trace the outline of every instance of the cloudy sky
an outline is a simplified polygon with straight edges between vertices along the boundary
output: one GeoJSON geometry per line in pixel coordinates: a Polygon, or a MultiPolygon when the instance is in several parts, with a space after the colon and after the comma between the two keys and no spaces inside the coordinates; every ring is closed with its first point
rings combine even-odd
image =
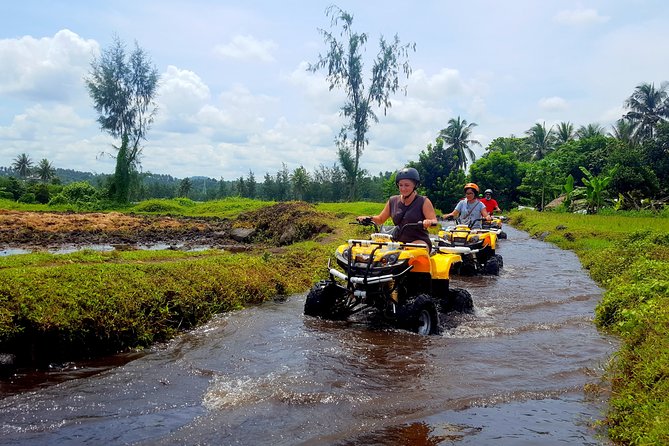
{"type": "MultiPolygon", "coordinates": [[[[280,170],[284,162],[290,170],[303,166],[310,172],[321,165],[331,166],[337,161],[333,141],[344,121],[338,114],[345,98],[340,91],[329,91],[323,73],[308,73],[306,67],[326,51],[319,28],[331,29],[325,11],[331,0],[247,0],[243,2],[222,0],[143,0],[103,2],[76,0],[4,1],[0,18],[0,166],[9,166],[20,153],[26,153],[36,162],[46,157],[56,167],[101,173],[113,173],[114,159],[99,154],[112,152],[113,139],[100,131],[93,106],[83,83],[93,57],[110,46],[115,34],[132,49],[135,41],[148,53],[161,76],[158,98],[159,113],[144,145],[142,170],[181,177],[200,175],[231,180],[253,171],[257,179],[280,170]]],[[[379,112],[380,122],[372,126],[361,166],[373,173],[394,170],[417,157],[451,118],[459,117],[478,124],[473,135],[484,147],[497,136],[523,135],[536,121],[549,125],[568,120],[578,127],[595,122],[607,128],[623,114],[623,102],[642,81],[658,84],[669,79],[669,3],[664,0],[552,0],[460,1],[340,0],[335,4],[354,15],[354,30],[368,34],[367,56],[375,57],[380,36],[416,43],[416,52],[410,55],[413,75],[406,81],[407,95],[396,95],[386,116],[379,112]]]]}

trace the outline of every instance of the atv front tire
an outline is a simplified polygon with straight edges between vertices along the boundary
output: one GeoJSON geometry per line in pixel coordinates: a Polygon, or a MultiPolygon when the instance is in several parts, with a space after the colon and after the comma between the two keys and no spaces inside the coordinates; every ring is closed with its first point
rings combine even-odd
{"type": "Polygon", "coordinates": [[[423,335],[431,335],[439,333],[439,317],[436,305],[431,297],[426,294],[420,294],[414,298],[410,299],[402,309],[398,313],[398,322],[400,326],[410,331],[423,335]]]}
{"type": "Polygon", "coordinates": [[[499,275],[500,266],[498,258],[495,256],[491,256],[486,262],[484,266],[484,273],[490,275],[499,275]]]}
{"type": "Polygon", "coordinates": [[[467,290],[459,288],[451,288],[448,293],[447,297],[441,299],[440,304],[440,308],[441,312],[446,313],[454,311],[464,313],[473,313],[474,309],[472,296],[467,290]]]}
{"type": "Polygon", "coordinates": [[[314,285],[306,297],[304,308],[304,314],[310,316],[333,320],[344,320],[352,313],[347,304],[347,291],[332,281],[328,280],[323,280],[314,285]]]}
{"type": "Polygon", "coordinates": [[[501,231],[498,236],[499,239],[507,239],[507,234],[503,231],[501,231]]]}

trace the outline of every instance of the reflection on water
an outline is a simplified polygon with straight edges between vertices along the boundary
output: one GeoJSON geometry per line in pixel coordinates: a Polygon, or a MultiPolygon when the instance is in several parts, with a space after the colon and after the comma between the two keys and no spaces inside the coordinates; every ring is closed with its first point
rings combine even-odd
{"type": "Polygon", "coordinates": [[[116,244],[93,244],[72,246],[63,246],[56,248],[43,249],[41,248],[30,249],[22,248],[8,248],[0,250],[0,257],[5,256],[43,252],[47,252],[51,254],[68,254],[85,250],[101,252],[141,250],[174,250],[188,252],[194,252],[207,250],[212,248],[212,246],[202,245],[195,245],[183,243],[175,243],[171,244],[165,243],[156,243],[154,244],[140,244],[136,245],[116,244]]]}
{"type": "Polygon", "coordinates": [[[369,324],[364,320],[328,321],[302,316],[305,294],[217,317],[212,322],[128,363],[0,399],[0,432],[3,444],[26,445],[78,444],[130,444],[171,445],[196,444],[311,445],[479,445],[559,444],[602,445],[607,443],[592,426],[603,410],[606,396],[586,396],[584,386],[598,383],[602,370],[616,344],[592,325],[593,310],[602,293],[582,269],[575,256],[508,227],[508,240],[501,241],[499,251],[505,258],[501,276],[458,278],[453,285],[468,289],[474,297],[475,314],[455,317],[441,336],[424,336],[369,324]]]}

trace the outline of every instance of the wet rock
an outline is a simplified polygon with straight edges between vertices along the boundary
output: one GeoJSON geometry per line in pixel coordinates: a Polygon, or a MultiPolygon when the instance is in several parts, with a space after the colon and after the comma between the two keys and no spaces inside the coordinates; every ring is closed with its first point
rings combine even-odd
{"type": "Polygon", "coordinates": [[[559,230],[564,230],[568,228],[564,225],[559,225],[554,229],[559,230]]]}
{"type": "Polygon", "coordinates": [[[255,228],[236,228],[231,230],[230,237],[236,241],[241,242],[248,242],[252,239],[256,232],[255,228]]]}
{"type": "Polygon", "coordinates": [[[545,231],[540,234],[538,234],[536,238],[542,241],[544,241],[550,234],[550,232],[546,231],[545,231]]]}
{"type": "Polygon", "coordinates": [[[0,353],[0,367],[3,366],[13,366],[16,360],[16,356],[14,354],[6,353],[0,353]]]}
{"type": "Polygon", "coordinates": [[[292,243],[298,239],[298,232],[295,226],[291,225],[287,227],[281,234],[279,238],[279,245],[286,245],[292,243]]]}

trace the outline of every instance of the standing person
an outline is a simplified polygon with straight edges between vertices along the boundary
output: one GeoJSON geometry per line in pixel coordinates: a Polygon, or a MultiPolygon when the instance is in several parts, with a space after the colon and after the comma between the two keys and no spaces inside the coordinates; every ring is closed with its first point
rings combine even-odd
{"type": "Polygon", "coordinates": [[[444,219],[448,219],[453,217],[460,218],[460,222],[463,224],[471,225],[472,228],[480,228],[481,224],[480,219],[484,218],[489,222],[491,219],[490,215],[486,209],[485,205],[477,198],[479,191],[478,185],[474,183],[468,183],[464,186],[465,194],[465,199],[459,201],[454,210],[450,213],[443,216],[444,219]],[[471,223],[476,220],[478,220],[472,226],[471,223]]]}
{"type": "Polygon", "coordinates": [[[381,225],[390,217],[395,225],[400,229],[400,236],[398,241],[406,243],[421,243],[431,247],[431,242],[427,228],[437,224],[436,213],[430,200],[426,197],[419,195],[416,190],[420,183],[420,177],[418,171],[414,168],[404,168],[398,171],[395,181],[399,191],[399,195],[392,196],[386,203],[380,214],[373,216],[361,216],[357,217],[358,222],[370,218],[376,225],[381,225]],[[411,226],[401,230],[403,226],[409,223],[415,223],[423,221],[423,227],[411,226]]]}
{"type": "Polygon", "coordinates": [[[502,212],[499,207],[497,202],[492,196],[493,191],[490,189],[486,189],[484,193],[484,198],[481,199],[482,203],[485,205],[486,209],[491,216],[495,212],[502,212]]]}

